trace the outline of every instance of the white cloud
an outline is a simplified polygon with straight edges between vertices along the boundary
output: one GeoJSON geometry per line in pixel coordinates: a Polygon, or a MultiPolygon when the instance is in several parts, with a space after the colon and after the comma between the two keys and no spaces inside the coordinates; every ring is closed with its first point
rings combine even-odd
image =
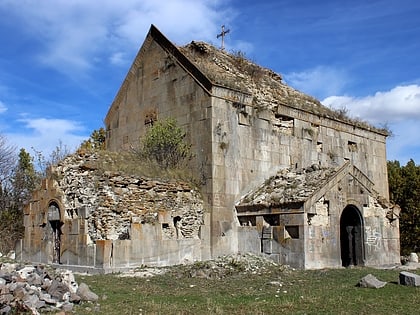
{"type": "Polygon", "coordinates": [[[322,101],[323,104],[334,108],[347,108],[352,116],[361,118],[374,124],[391,123],[412,119],[420,119],[420,85],[408,85],[406,86],[398,86],[388,91],[382,92],[378,92],[371,96],[361,97],[358,98],[349,96],[332,96],[328,97],[322,101]]]}
{"type": "Polygon", "coordinates": [[[294,72],[286,74],[284,76],[285,81],[291,86],[305,93],[319,98],[323,98],[329,95],[336,95],[341,93],[349,81],[348,76],[344,70],[342,70],[327,66],[317,66],[317,67],[300,72],[294,72]]]}
{"type": "Polygon", "coordinates": [[[79,123],[74,121],[62,119],[52,119],[44,118],[30,119],[27,118],[19,120],[21,126],[14,129],[20,131],[6,134],[7,138],[19,148],[24,148],[29,152],[34,152],[31,150],[41,151],[45,157],[47,156],[61,143],[66,146],[69,150],[74,151],[80,145],[82,141],[88,138],[88,136],[79,135],[85,130],[79,123]]]}
{"type": "Polygon", "coordinates": [[[387,140],[387,155],[389,160],[398,160],[403,163],[405,163],[412,158],[418,163],[420,162],[420,143],[418,139],[420,132],[420,85],[415,85],[398,86],[388,91],[378,92],[373,95],[362,97],[340,96],[332,96],[328,97],[321,102],[325,105],[336,109],[345,108],[349,111],[349,116],[360,118],[369,122],[374,125],[379,126],[386,124],[390,129],[393,135],[387,140]]]}
{"type": "Polygon", "coordinates": [[[122,1],[112,0],[94,1],[76,0],[72,1],[62,0],[47,0],[43,1],[27,0],[24,4],[14,1],[4,1],[0,3],[0,8],[16,16],[16,25],[22,25],[25,32],[29,32],[39,38],[39,43],[41,47],[39,58],[43,63],[63,73],[89,70],[98,61],[108,60],[118,64],[124,51],[137,51],[150,25],[154,24],[163,31],[175,42],[193,38],[206,40],[213,39],[222,21],[232,19],[223,9],[223,1],[215,0],[174,0],[170,1],[162,0],[128,0],[122,1]]]}
{"type": "Polygon", "coordinates": [[[6,105],[1,101],[0,102],[0,114],[6,111],[7,109],[6,105]]]}

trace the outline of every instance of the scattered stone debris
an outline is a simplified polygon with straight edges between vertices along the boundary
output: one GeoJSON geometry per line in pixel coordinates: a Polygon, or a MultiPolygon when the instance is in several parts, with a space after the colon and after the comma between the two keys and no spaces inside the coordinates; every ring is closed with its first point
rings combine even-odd
{"type": "Polygon", "coordinates": [[[276,175],[270,178],[261,186],[244,197],[240,202],[242,204],[257,205],[262,205],[266,206],[273,205],[277,205],[286,203],[303,202],[317,190],[318,188],[323,186],[336,172],[336,170],[332,168],[322,168],[315,164],[305,169],[300,169],[286,168],[278,171],[276,175]]]}
{"type": "Polygon", "coordinates": [[[377,288],[375,289],[381,288],[385,286],[387,282],[384,282],[379,280],[374,276],[372,274],[368,274],[359,281],[358,286],[364,288],[377,288]]]}
{"type": "Polygon", "coordinates": [[[143,266],[130,271],[119,274],[118,277],[132,277],[149,278],[155,276],[164,274],[169,272],[173,274],[177,277],[187,277],[213,279],[220,279],[240,273],[251,274],[261,274],[275,268],[282,271],[289,270],[293,270],[289,266],[277,264],[268,258],[262,255],[261,256],[248,253],[241,253],[217,257],[217,259],[184,264],[167,267],[151,267],[143,266]]]}
{"type": "Polygon", "coordinates": [[[196,262],[192,264],[177,267],[170,270],[176,274],[174,275],[180,277],[184,276],[196,278],[220,279],[237,274],[261,274],[273,269],[273,268],[277,268],[282,271],[287,270],[290,266],[279,265],[268,258],[264,256],[255,255],[250,253],[240,253],[223,256],[221,256],[214,260],[202,261],[196,262]]]}
{"type": "Polygon", "coordinates": [[[420,286],[420,276],[416,274],[405,271],[401,271],[399,275],[399,284],[409,286],[420,286]]]}
{"type": "Polygon", "coordinates": [[[130,277],[149,278],[157,275],[161,275],[165,273],[169,270],[169,268],[163,267],[160,268],[156,267],[141,267],[122,273],[118,274],[118,277],[130,277]]]}
{"type": "Polygon", "coordinates": [[[34,266],[30,265],[22,266],[15,263],[0,263],[0,314],[12,314],[26,312],[32,312],[32,314],[39,314],[40,312],[59,311],[69,312],[73,310],[73,305],[85,301],[89,301],[94,302],[98,300],[98,296],[90,290],[86,284],[82,283],[78,285],[72,272],[68,270],[57,269],[57,270],[50,269],[43,265],[34,266]]]}

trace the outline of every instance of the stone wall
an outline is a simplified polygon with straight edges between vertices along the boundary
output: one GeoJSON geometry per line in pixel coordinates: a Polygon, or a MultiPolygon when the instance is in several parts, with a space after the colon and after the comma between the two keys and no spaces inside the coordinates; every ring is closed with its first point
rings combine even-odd
{"type": "Polygon", "coordinates": [[[32,200],[25,210],[24,222],[25,228],[25,236],[18,249],[18,257],[36,262],[53,263],[57,234],[60,240],[59,248],[60,264],[90,266],[101,269],[114,270],[126,266],[144,263],[152,265],[161,265],[181,263],[184,259],[193,260],[201,259],[204,235],[206,215],[201,194],[185,182],[157,180],[139,176],[131,176],[116,172],[100,170],[98,165],[103,156],[82,153],[69,156],[52,169],[48,179],[44,180],[42,189],[35,192],[32,200]],[[58,209],[59,215],[54,218],[51,214],[51,209],[58,209]]]}

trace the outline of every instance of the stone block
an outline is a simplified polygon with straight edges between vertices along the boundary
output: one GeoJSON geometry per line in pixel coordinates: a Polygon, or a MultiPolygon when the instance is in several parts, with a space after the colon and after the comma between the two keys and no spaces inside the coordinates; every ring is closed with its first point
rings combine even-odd
{"type": "Polygon", "coordinates": [[[364,277],[359,281],[358,286],[364,288],[381,288],[385,286],[387,282],[384,282],[379,280],[371,274],[368,274],[368,275],[364,277]]]}
{"type": "Polygon", "coordinates": [[[399,273],[399,284],[409,286],[413,286],[417,287],[420,286],[420,276],[410,272],[404,271],[399,273]]]}

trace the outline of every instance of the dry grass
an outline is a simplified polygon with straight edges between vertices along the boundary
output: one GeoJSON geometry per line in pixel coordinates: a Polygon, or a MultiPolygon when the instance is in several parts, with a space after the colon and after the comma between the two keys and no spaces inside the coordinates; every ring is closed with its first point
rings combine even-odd
{"type": "Polygon", "coordinates": [[[140,278],[123,278],[112,275],[84,276],[77,279],[88,284],[100,297],[99,305],[85,304],[76,307],[76,314],[91,314],[95,312],[100,314],[281,314],[417,314],[420,301],[420,288],[401,286],[397,284],[399,270],[379,270],[364,268],[310,271],[301,271],[274,267],[259,274],[239,273],[220,279],[211,279],[193,278],[172,272],[148,279],[140,278]],[[383,289],[364,289],[356,286],[359,280],[370,272],[379,279],[388,283],[383,289]]]}

